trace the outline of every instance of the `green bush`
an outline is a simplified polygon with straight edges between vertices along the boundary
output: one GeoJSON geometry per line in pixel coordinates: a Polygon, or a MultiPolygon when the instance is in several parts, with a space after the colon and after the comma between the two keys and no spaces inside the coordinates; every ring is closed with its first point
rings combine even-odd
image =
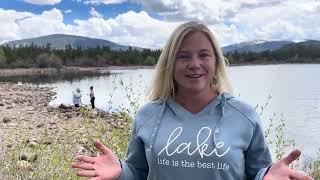
{"type": "Polygon", "coordinates": [[[2,68],[7,67],[7,62],[4,50],[0,47],[0,68],[2,68]]]}
{"type": "Polygon", "coordinates": [[[59,69],[63,66],[63,62],[62,62],[61,58],[60,58],[57,56],[53,54],[50,55],[46,53],[42,54],[41,54],[36,57],[36,65],[40,68],[47,68],[51,67],[59,69]]]}

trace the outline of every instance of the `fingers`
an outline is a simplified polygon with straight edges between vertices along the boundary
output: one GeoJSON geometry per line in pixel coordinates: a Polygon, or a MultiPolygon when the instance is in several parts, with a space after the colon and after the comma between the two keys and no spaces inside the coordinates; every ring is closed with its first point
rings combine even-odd
{"type": "Polygon", "coordinates": [[[97,140],[95,141],[94,142],[95,147],[99,150],[104,154],[106,154],[110,153],[111,150],[104,145],[98,141],[97,140]]]}
{"type": "Polygon", "coordinates": [[[96,175],[95,171],[93,170],[83,170],[76,173],[77,176],[86,177],[95,177],[96,175]]]}
{"type": "Polygon", "coordinates": [[[295,160],[301,155],[301,152],[300,151],[296,149],[297,150],[292,151],[289,155],[281,160],[282,161],[287,165],[288,165],[295,160]]]}
{"type": "Polygon", "coordinates": [[[96,158],[97,157],[83,156],[79,156],[76,158],[80,161],[82,161],[88,163],[94,163],[96,158]]]}
{"type": "Polygon", "coordinates": [[[292,171],[294,172],[290,175],[290,179],[299,180],[311,180],[314,179],[310,177],[302,174],[295,171],[292,171]]]}
{"type": "Polygon", "coordinates": [[[78,162],[73,164],[72,165],[73,168],[77,168],[85,170],[94,170],[94,165],[91,163],[78,162]]]}

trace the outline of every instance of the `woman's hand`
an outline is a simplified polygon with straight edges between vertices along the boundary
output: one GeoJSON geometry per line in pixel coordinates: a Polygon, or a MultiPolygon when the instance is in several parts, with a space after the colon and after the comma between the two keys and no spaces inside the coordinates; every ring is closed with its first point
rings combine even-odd
{"type": "Polygon", "coordinates": [[[265,175],[264,180],[311,180],[313,179],[309,176],[306,176],[293,170],[289,168],[289,164],[295,160],[300,156],[301,152],[298,150],[294,150],[286,157],[282,159],[276,163],[271,166],[267,174],[265,175]]]}
{"type": "Polygon", "coordinates": [[[77,159],[81,162],[77,162],[73,164],[72,165],[73,168],[78,168],[79,170],[76,174],[79,176],[92,178],[92,180],[114,180],[118,178],[121,174],[122,170],[121,165],[117,157],[112,151],[112,150],[108,148],[101,143],[95,140],[94,144],[96,148],[102,152],[102,153],[99,157],[81,156],[77,157],[77,159]]]}

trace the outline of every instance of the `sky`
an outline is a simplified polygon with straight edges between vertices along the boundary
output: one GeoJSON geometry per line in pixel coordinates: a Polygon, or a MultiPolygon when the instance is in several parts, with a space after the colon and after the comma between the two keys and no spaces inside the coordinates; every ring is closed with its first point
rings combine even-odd
{"type": "Polygon", "coordinates": [[[301,41],[311,39],[320,40],[320,0],[0,0],[0,44],[14,40],[37,37],[52,34],[64,34],[77,35],[108,40],[119,44],[149,48],[162,48],[172,31],[179,25],[188,21],[201,21],[209,27],[217,38],[221,46],[224,46],[236,43],[257,40],[280,40],[301,41]]]}

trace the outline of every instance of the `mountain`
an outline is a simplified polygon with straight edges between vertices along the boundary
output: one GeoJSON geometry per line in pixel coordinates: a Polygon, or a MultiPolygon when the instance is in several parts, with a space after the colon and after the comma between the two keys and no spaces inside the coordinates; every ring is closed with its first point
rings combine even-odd
{"type": "MultiPolygon", "coordinates": [[[[47,46],[48,42],[52,48],[59,49],[63,49],[69,44],[74,48],[80,47],[85,48],[94,48],[98,45],[102,47],[103,46],[108,46],[114,50],[121,50],[119,49],[125,50],[129,48],[129,46],[120,45],[110,41],[101,39],[96,39],[80,36],[61,34],[54,34],[50,35],[34,38],[19,40],[9,42],[2,44],[5,46],[7,45],[11,47],[16,47],[29,45],[33,44],[37,46],[47,46]]],[[[223,53],[234,52],[236,51],[240,53],[245,52],[260,52],[268,50],[272,51],[277,50],[284,48],[290,48],[300,46],[305,46],[310,45],[319,46],[320,41],[312,40],[307,40],[303,42],[296,43],[291,41],[275,41],[257,40],[252,41],[243,42],[222,47],[223,53]]],[[[136,47],[132,47],[133,49],[142,50],[142,48],[136,47]]]]}
{"type": "Polygon", "coordinates": [[[320,41],[316,40],[307,40],[302,42],[296,43],[295,42],[296,45],[309,46],[320,46],[320,41]]]}
{"type": "MultiPolygon", "coordinates": [[[[19,47],[20,45],[24,46],[33,44],[37,46],[45,46],[49,43],[51,47],[52,48],[59,49],[63,49],[65,48],[67,44],[69,44],[74,48],[80,47],[85,48],[94,48],[98,45],[102,47],[103,46],[109,46],[111,49],[116,50],[120,50],[120,49],[124,50],[129,48],[129,46],[120,45],[110,41],[100,39],[96,39],[85,37],[72,35],[60,34],[54,34],[50,35],[27,39],[12,41],[2,44],[5,46],[7,45],[11,47],[19,47]]],[[[141,49],[143,48],[133,47],[131,48],[137,49],[141,49]]]]}
{"type": "Polygon", "coordinates": [[[302,51],[312,56],[314,53],[318,53],[320,50],[320,41],[316,40],[306,40],[306,41],[295,43],[293,43],[286,45],[279,49],[279,52],[286,52],[284,51],[291,52],[295,52],[297,53],[302,51]]]}
{"type": "Polygon", "coordinates": [[[223,52],[223,53],[234,52],[236,51],[240,53],[245,52],[260,52],[268,50],[273,51],[281,48],[285,46],[286,45],[294,43],[295,42],[289,41],[272,41],[260,40],[256,40],[254,41],[244,42],[230,45],[222,48],[223,52]]]}

